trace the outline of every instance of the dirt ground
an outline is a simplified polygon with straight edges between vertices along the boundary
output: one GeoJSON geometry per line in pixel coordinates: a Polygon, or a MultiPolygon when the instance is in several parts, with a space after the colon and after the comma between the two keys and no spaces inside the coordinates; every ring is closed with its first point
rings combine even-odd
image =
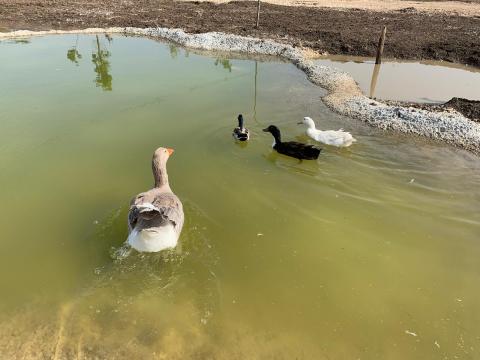
{"type": "MultiPolygon", "coordinates": [[[[259,30],[254,28],[256,16],[256,2],[245,1],[216,4],[209,2],[179,2],[163,0],[0,0],[0,26],[4,31],[23,29],[39,30],[54,29],[76,29],[90,27],[123,26],[149,27],[153,26],[178,27],[193,33],[217,31],[275,39],[300,46],[308,46],[320,52],[350,55],[371,56],[375,54],[378,38],[383,25],[388,26],[384,56],[389,58],[445,60],[480,67],[480,16],[462,16],[438,12],[426,12],[407,7],[398,11],[375,11],[356,9],[340,9],[298,6],[286,6],[262,3],[261,21],[259,30]]],[[[467,3],[461,2],[452,2],[460,7],[467,3]]],[[[353,0],[369,2],[379,0],[353,0]]],[[[480,5],[477,0],[469,4],[480,5]]]]}
{"type": "Polygon", "coordinates": [[[453,98],[441,106],[445,108],[449,108],[450,107],[460,112],[465,116],[475,121],[480,122],[480,101],[469,100],[460,98],[453,98]]]}
{"type": "Polygon", "coordinates": [[[388,100],[382,100],[382,102],[395,106],[401,106],[412,107],[425,110],[436,112],[440,112],[452,110],[452,109],[459,112],[466,117],[472,120],[480,123],[480,101],[471,100],[460,98],[455,97],[442,104],[435,104],[421,103],[407,102],[388,100]]]}
{"type": "MultiPolygon", "coordinates": [[[[480,0],[467,0],[463,1],[451,0],[333,0],[262,0],[272,4],[292,6],[305,6],[344,9],[358,9],[383,12],[388,11],[398,11],[404,9],[414,9],[418,11],[434,13],[441,13],[457,15],[470,16],[480,15],[480,0]]],[[[230,0],[209,0],[215,3],[225,3],[230,0]]]]}

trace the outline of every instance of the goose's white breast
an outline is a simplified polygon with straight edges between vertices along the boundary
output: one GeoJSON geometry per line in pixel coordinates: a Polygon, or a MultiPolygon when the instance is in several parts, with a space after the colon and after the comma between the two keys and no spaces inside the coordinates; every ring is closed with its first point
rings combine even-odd
{"type": "Polygon", "coordinates": [[[140,252],[157,252],[169,248],[173,248],[177,245],[178,235],[175,231],[173,224],[169,224],[169,225],[141,230],[134,229],[129,235],[127,241],[130,246],[140,252]]]}

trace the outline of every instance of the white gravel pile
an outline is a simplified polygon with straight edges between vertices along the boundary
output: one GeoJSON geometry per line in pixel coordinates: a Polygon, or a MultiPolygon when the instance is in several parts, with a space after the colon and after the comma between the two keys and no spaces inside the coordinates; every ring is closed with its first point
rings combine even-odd
{"type": "Polygon", "coordinates": [[[438,139],[473,152],[480,154],[480,124],[472,121],[455,111],[435,112],[407,107],[388,105],[370,99],[364,95],[352,77],[348,74],[332,67],[318,65],[307,59],[301,50],[288,45],[273,41],[216,32],[200,34],[188,34],[180,29],[158,28],[94,28],[82,30],[65,31],[57,30],[33,32],[29,31],[16,31],[8,33],[0,33],[0,39],[25,36],[74,33],[121,33],[162,38],[190,48],[219,51],[234,52],[279,56],[289,60],[305,73],[312,82],[326,89],[328,93],[322,100],[335,111],[344,115],[362,120],[373,126],[386,130],[392,130],[424,136],[434,139],[438,139]]]}

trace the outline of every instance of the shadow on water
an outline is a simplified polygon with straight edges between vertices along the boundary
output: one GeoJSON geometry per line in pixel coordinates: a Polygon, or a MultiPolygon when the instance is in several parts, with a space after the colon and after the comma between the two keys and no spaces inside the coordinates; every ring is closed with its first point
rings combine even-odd
{"type": "Polygon", "coordinates": [[[321,160],[301,160],[281,154],[277,153],[275,150],[271,150],[268,154],[264,154],[264,158],[278,168],[283,169],[296,174],[300,174],[308,176],[313,177],[317,176],[320,168],[319,163],[321,160]]]}

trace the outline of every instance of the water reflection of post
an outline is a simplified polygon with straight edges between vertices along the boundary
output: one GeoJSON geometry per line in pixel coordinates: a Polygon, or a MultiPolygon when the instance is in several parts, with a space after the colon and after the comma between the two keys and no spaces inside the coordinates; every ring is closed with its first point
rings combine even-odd
{"type": "Polygon", "coordinates": [[[373,98],[375,93],[375,90],[381,65],[382,64],[375,64],[374,66],[374,70],[373,70],[371,82],[370,87],[370,98],[373,98]]]}
{"type": "Polygon", "coordinates": [[[257,62],[255,59],[255,65],[254,84],[254,100],[253,115],[254,121],[258,123],[256,116],[256,112],[257,96],[257,73],[258,69],[257,66],[257,62]]]}

